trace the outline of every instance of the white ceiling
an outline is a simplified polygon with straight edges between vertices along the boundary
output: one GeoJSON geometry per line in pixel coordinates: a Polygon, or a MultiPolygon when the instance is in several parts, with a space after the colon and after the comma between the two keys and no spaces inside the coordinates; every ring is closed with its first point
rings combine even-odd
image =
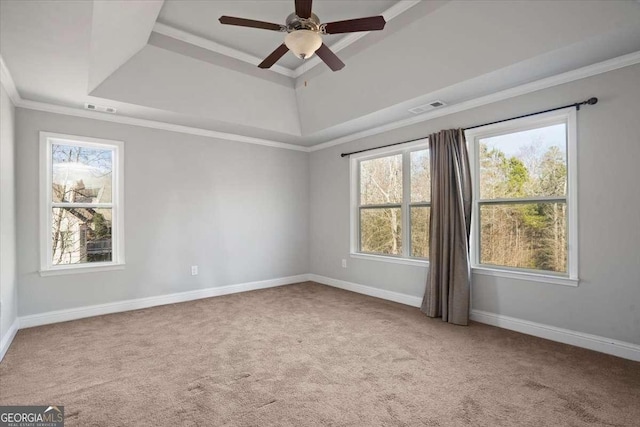
{"type": "Polygon", "coordinates": [[[513,2],[441,0],[419,2],[410,0],[314,1],[314,11],[324,22],[380,14],[391,17],[384,31],[367,33],[362,37],[332,36],[325,39],[348,66],[334,74],[323,64],[313,67],[313,59],[303,67],[304,73],[297,78],[290,73],[300,62],[289,54],[278,63],[280,72],[258,69],[255,65],[282,42],[283,33],[218,24],[220,14],[281,23],[293,9],[293,1],[91,1],[31,1],[1,0],[0,5],[0,52],[23,99],[81,109],[86,101],[118,108],[117,114],[308,146],[413,116],[406,110],[437,98],[454,105],[470,99],[640,50],[640,3],[635,1],[523,1],[513,2]]]}

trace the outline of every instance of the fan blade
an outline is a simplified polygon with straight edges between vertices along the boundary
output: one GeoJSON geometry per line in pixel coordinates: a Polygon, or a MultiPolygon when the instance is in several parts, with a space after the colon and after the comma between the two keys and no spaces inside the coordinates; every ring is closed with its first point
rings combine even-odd
{"type": "Polygon", "coordinates": [[[363,18],[332,22],[324,24],[326,34],[334,34],[367,31],[382,30],[385,26],[386,22],[383,16],[375,16],[363,18]]]}
{"type": "Polygon", "coordinates": [[[319,49],[315,52],[322,60],[324,62],[328,65],[331,70],[336,71],[341,69],[346,65],[323,43],[319,49]]]}
{"type": "Polygon", "coordinates": [[[220,23],[228,25],[232,25],[246,27],[256,28],[277,31],[282,31],[287,29],[282,25],[261,21],[254,20],[241,18],[226,16],[221,16],[219,19],[220,23]]]}
{"type": "Polygon", "coordinates": [[[288,47],[283,43],[258,65],[259,68],[267,69],[274,65],[282,56],[288,52],[288,47]]]}
{"type": "Polygon", "coordinates": [[[295,0],[295,13],[298,17],[307,19],[310,18],[312,11],[312,0],[295,0]]]}

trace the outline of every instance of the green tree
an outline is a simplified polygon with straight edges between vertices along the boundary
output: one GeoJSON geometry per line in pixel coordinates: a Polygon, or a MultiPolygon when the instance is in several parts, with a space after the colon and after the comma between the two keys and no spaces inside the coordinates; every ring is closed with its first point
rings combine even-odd
{"type": "Polygon", "coordinates": [[[95,213],[93,218],[94,232],[95,239],[98,240],[106,239],[111,237],[111,231],[108,223],[104,216],[100,213],[95,213]]]}

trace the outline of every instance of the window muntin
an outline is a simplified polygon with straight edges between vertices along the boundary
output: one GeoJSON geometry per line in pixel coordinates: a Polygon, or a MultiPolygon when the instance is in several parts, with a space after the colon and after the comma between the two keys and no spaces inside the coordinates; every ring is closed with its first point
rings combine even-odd
{"type": "Polygon", "coordinates": [[[430,203],[430,167],[426,139],[400,148],[395,147],[391,150],[377,151],[372,154],[351,157],[352,167],[355,172],[352,176],[352,199],[356,200],[352,217],[352,253],[407,258],[426,259],[428,255],[428,226],[430,203]]]}
{"type": "Polygon", "coordinates": [[[105,267],[124,264],[123,238],[122,149],[122,142],[53,134],[42,132],[41,137],[41,166],[42,209],[41,213],[42,233],[41,268],[42,272],[93,267],[105,267]]]}
{"type": "Polygon", "coordinates": [[[467,133],[467,139],[472,153],[474,177],[473,181],[475,198],[473,218],[472,253],[472,265],[477,268],[508,270],[567,277],[577,280],[577,261],[576,244],[570,243],[577,230],[575,192],[575,113],[569,110],[476,129],[467,133]]]}

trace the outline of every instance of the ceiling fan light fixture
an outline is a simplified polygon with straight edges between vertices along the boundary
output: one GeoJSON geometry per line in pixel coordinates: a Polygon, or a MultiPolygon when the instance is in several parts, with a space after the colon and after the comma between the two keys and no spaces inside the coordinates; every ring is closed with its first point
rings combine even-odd
{"type": "Polygon", "coordinates": [[[285,37],[285,44],[292,52],[295,56],[301,59],[309,59],[322,44],[322,37],[317,32],[309,30],[301,29],[302,30],[297,30],[290,33],[285,37]]]}

